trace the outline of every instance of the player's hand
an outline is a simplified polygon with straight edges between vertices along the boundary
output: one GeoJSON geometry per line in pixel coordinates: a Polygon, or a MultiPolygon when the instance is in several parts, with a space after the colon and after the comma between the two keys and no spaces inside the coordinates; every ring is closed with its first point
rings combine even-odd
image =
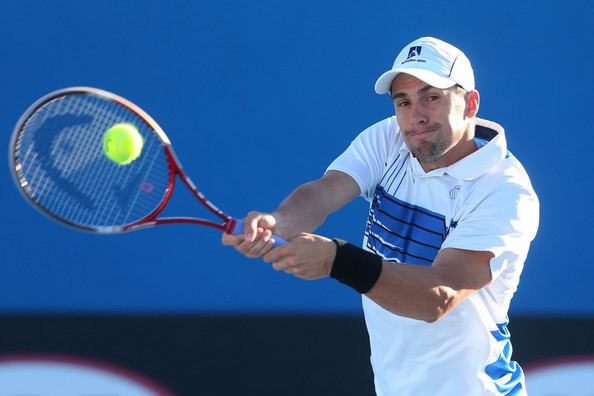
{"type": "Polygon", "coordinates": [[[277,224],[277,220],[275,216],[271,214],[252,211],[243,219],[244,225],[244,233],[239,235],[234,235],[223,233],[222,244],[235,247],[241,253],[248,257],[253,258],[260,257],[267,253],[272,247],[274,243],[274,239],[272,235],[274,229],[277,224]]]}
{"type": "Polygon", "coordinates": [[[271,262],[274,269],[278,271],[284,271],[297,277],[308,280],[320,279],[329,276],[336,253],[336,245],[332,240],[321,236],[305,233],[301,233],[290,239],[288,244],[281,246],[266,253],[263,258],[265,262],[271,262]]]}

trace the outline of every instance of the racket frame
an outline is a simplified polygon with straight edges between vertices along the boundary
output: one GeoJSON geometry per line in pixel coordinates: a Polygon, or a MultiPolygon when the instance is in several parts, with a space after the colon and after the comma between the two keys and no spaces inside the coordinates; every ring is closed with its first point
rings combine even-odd
{"type": "Polygon", "coordinates": [[[143,110],[135,104],[120,96],[104,90],[85,86],[76,86],[58,90],[45,95],[33,103],[18,120],[13,132],[9,147],[9,165],[15,182],[20,192],[35,209],[54,220],[73,228],[91,233],[110,234],[133,231],[164,224],[194,224],[212,227],[232,234],[238,224],[238,220],[226,214],[205,197],[198,189],[183,169],[173,149],[169,138],[158,124],[143,110]],[[37,110],[53,100],[71,94],[83,94],[96,95],[107,99],[133,112],[136,116],[147,124],[160,140],[168,162],[169,172],[168,184],[163,198],[154,210],[144,217],[132,223],[118,226],[88,226],[75,223],[56,215],[37,202],[27,188],[28,183],[21,170],[23,165],[18,161],[16,153],[20,150],[20,143],[23,130],[27,123],[37,110]],[[223,221],[216,222],[201,218],[193,217],[158,217],[168,204],[173,193],[177,176],[197,200],[212,213],[223,221]]]}

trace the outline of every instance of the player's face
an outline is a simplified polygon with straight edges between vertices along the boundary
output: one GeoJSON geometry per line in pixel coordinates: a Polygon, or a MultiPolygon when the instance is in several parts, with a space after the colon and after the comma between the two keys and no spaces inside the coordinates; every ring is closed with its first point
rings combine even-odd
{"type": "Polygon", "coordinates": [[[391,93],[396,112],[397,120],[405,142],[410,150],[417,158],[426,171],[448,166],[474,151],[473,134],[469,121],[466,96],[460,88],[454,87],[446,89],[439,89],[428,85],[424,82],[410,75],[401,73],[393,80],[391,93]]]}

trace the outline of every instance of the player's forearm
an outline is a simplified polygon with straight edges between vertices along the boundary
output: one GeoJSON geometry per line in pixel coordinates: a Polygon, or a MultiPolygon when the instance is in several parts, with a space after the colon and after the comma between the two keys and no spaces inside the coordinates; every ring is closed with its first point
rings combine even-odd
{"type": "Polygon", "coordinates": [[[383,262],[381,274],[376,285],[365,295],[388,311],[398,315],[429,322],[434,322],[442,317],[460,302],[458,292],[451,287],[447,286],[445,281],[440,275],[439,270],[434,267],[425,267],[421,266],[388,262],[383,262]]]}
{"type": "Polygon", "coordinates": [[[322,224],[330,213],[330,210],[325,202],[324,193],[316,181],[301,185],[288,196],[283,201],[273,213],[277,221],[276,231],[281,237],[289,238],[301,232],[312,232],[322,224]]]}
{"type": "Polygon", "coordinates": [[[329,215],[352,200],[361,193],[358,185],[351,176],[343,172],[337,171],[328,171],[322,178],[302,185],[295,190],[285,199],[274,213],[277,220],[277,226],[275,230],[280,236],[289,238],[301,232],[311,232],[321,225],[329,215]]]}
{"type": "Polygon", "coordinates": [[[431,322],[438,320],[457,306],[468,296],[491,282],[492,278],[490,262],[494,255],[489,251],[477,251],[453,248],[442,248],[430,267],[412,264],[396,263],[383,260],[378,256],[343,241],[335,241],[336,247],[330,276],[364,294],[388,311],[398,315],[431,322]]]}

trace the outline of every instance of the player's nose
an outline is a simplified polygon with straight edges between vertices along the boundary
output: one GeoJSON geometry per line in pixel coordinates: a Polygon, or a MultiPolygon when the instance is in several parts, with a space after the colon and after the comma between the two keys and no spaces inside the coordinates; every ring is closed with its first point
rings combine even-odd
{"type": "Polygon", "coordinates": [[[419,125],[423,125],[427,124],[428,120],[428,115],[426,109],[422,106],[418,104],[412,104],[411,113],[411,117],[410,122],[411,120],[412,127],[419,125]]]}

